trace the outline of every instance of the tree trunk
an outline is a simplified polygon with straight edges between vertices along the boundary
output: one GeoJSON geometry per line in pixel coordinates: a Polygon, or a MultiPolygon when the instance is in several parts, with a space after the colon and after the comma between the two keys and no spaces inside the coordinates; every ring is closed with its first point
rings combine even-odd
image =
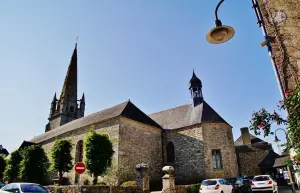
{"type": "Polygon", "coordinates": [[[93,177],[93,185],[96,185],[98,180],[98,176],[94,174],[93,177]]]}
{"type": "Polygon", "coordinates": [[[61,184],[63,179],[63,174],[60,170],[59,172],[59,176],[58,181],[59,185],[63,185],[61,184]]]}

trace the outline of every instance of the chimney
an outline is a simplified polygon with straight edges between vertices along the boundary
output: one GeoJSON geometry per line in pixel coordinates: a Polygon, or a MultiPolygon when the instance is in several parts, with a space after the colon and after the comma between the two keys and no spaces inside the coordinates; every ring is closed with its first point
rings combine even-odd
{"type": "Polygon", "coordinates": [[[251,140],[249,131],[248,127],[244,127],[239,130],[241,130],[241,134],[243,142],[243,145],[250,145],[251,144],[251,140]]]}

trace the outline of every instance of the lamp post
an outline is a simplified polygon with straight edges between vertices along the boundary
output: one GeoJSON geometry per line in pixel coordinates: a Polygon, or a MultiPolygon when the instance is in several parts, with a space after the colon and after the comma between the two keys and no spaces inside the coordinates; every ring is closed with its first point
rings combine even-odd
{"type": "Polygon", "coordinates": [[[215,10],[215,19],[216,17],[215,23],[215,27],[208,32],[206,36],[207,41],[213,44],[218,44],[223,43],[229,40],[234,36],[235,32],[233,28],[229,26],[222,25],[222,23],[220,19],[218,17],[218,13],[217,13],[220,6],[224,1],[225,0],[220,0],[215,10]]]}
{"type": "MultiPolygon", "coordinates": [[[[292,193],[295,193],[295,189],[293,180],[292,175],[290,168],[289,164],[288,166],[287,164],[288,173],[290,180],[292,191],[292,193]]],[[[285,130],[281,128],[279,128],[277,129],[276,129],[274,133],[275,133],[275,138],[274,142],[276,142],[276,143],[280,141],[282,141],[277,137],[276,132],[279,130],[280,130],[284,131],[286,138],[286,140],[288,140],[288,136],[285,130]]]]}

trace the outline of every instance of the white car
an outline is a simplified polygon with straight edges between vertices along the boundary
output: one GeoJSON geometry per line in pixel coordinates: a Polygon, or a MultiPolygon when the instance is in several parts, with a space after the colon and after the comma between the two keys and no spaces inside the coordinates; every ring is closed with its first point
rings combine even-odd
{"type": "Polygon", "coordinates": [[[49,193],[47,189],[42,186],[38,184],[30,183],[9,183],[11,184],[6,185],[0,189],[0,193],[49,193]]]}
{"type": "Polygon", "coordinates": [[[278,189],[277,182],[269,175],[258,175],[257,177],[256,175],[250,183],[251,185],[251,189],[254,193],[254,191],[268,191],[278,193],[278,189]]]}
{"type": "Polygon", "coordinates": [[[202,193],[234,193],[232,185],[228,183],[223,179],[206,179],[208,180],[203,180],[201,184],[199,192],[202,193]]]}

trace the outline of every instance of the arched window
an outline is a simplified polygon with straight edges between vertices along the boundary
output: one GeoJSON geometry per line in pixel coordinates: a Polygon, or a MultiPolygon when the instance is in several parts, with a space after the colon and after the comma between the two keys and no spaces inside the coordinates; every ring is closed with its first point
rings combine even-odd
{"type": "Polygon", "coordinates": [[[82,162],[83,160],[83,141],[81,140],[77,142],[76,149],[76,155],[75,160],[76,164],[78,162],[82,162]]]}
{"type": "Polygon", "coordinates": [[[167,145],[166,149],[167,151],[166,150],[167,154],[167,162],[170,163],[175,162],[175,153],[174,144],[171,142],[170,141],[167,145]]]}

